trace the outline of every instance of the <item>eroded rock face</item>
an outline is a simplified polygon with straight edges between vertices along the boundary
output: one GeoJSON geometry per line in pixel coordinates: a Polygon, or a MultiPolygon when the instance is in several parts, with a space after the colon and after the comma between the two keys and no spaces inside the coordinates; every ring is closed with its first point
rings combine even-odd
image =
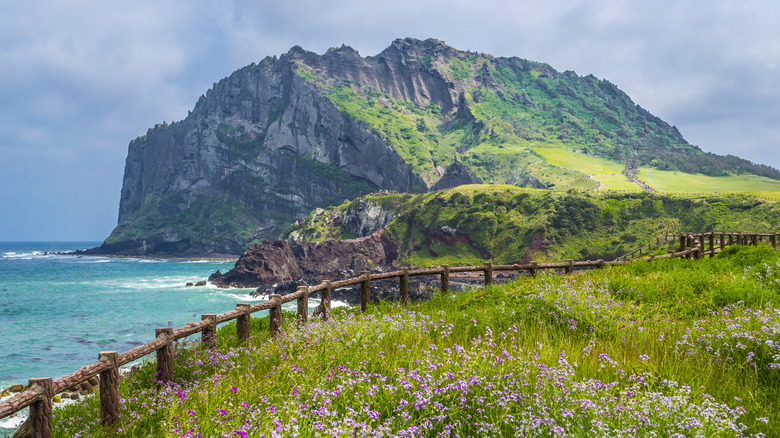
{"type": "Polygon", "coordinates": [[[365,199],[361,199],[356,207],[345,211],[341,217],[341,225],[344,231],[353,235],[360,237],[365,237],[377,232],[384,230],[391,221],[395,219],[396,215],[394,212],[384,209],[378,204],[365,199]]]}
{"type": "Polygon", "coordinates": [[[528,175],[524,180],[520,186],[522,187],[526,187],[538,189],[548,189],[548,186],[543,182],[537,178],[532,175],[528,175]]]}
{"type": "Polygon", "coordinates": [[[310,83],[295,72],[300,68],[310,68],[337,80],[355,81],[369,85],[398,99],[407,99],[423,105],[434,103],[449,111],[457,101],[456,93],[436,71],[408,61],[411,52],[445,50],[455,50],[434,41],[399,40],[375,57],[363,58],[351,48],[343,47],[321,56],[296,47],[278,59],[270,57],[242,69],[216,84],[200,99],[191,113],[180,123],[158,125],[130,143],[120,199],[119,226],[106,241],[105,248],[141,255],[165,252],[185,253],[189,251],[235,253],[251,240],[275,239],[294,220],[303,218],[315,207],[331,205],[380,189],[414,192],[428,191],[428,186],[384,140],[358,122],[344,115],[310,83]],[[241,217],[232,224],[207,208],[218,199],[222,209],[236,210],[241,217]],[[203,217],[195,228],[189,218],[203,217]]]}
{"type": "Polygon", "coordinates": [[[483,184],[482,180],[471,173],[461,161],[456,158],[452,164],[447,167],[441,178],[432,188],[432,190],[441,190],[462,185],[471,184],[483,184]]]}
{"type": "Polygon", "coordinates": [[[240,258],[233,269],[223,274],[218,272],[209,277],[209,281],[218,286],[245,287],[263,287],[295,280],[314,282],[341,279],[366,270],[373,270],[380,266],[392,265],[397,256],[395,245],[379,232],[367,237],[337,241],[311,242],[280,241],[266,242],[248,249],[240,258]]]}

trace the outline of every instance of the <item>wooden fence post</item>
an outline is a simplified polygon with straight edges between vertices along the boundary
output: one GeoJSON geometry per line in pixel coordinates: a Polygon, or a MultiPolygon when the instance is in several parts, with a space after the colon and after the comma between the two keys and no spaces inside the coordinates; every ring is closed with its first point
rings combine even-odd
{"type": "Polygon", "coordinates": [[[216,314],[202,314],[202,321],[208,319],[209,323],[202,331],[202,344],[208,348],[212,348],[216,347],[216,334],[217,318],[216,314]]]}
{"type": "Polygon", "coordinates": [[[331,283],[328,279],[324,281],[325,289],[321,291],[321,300],[322,320],[326,322],[329,318],[329,315],[331,307],[331,294],[332,290],[331,283]]]}
{"type": "Polygon", "coordinates": [[[269,311],[269,315],[270,321],[269,326],[270,334],[273,336],[277,335],[281,330],[282,320],[282,299],[281,295],[275,294],[271,294],[269,297],[270,301],[274,301],[274,305],[269,311]]]}
{"type": "Polygon", "coordinates": [[[568,259],[566,260],[565,261],[566,265],[565,269],[565,273],[569,274],[573,272],[573,260],[569,259],[568,259]]]}
{"type": "Polygon", "coordinates": [[[538,271],[538,262],[536,261],[530,261],[529,275],[532,277],[534,277],[537,275],[538,271]]]}
{"type": "Polygon", "coordinates": [[[758,244],[758,236],[757,234],[753,234],[751,237],[751,245],[753,246],[757,246],[758,244]]]}
{"type": "Polygon", "coordinates": [[[365,312],[367,310],[367,306],[370,300],[370,274],[368,271],[364,271],[360,274],[363,278],[360,284],[361,284],[361,292],[360,296],[361,302],[361,312],[365,312]]]}
{"type": "Polygon", "coordinates": [[[296,291],[303,294],[297,300],[297,319],[298,325],[303,325],[307,323],[308,317],[308,298],[309,298],[307,286],[299,286],[296,291]]]}
{"type": "Polygon", "coordinates": [[[683,233],[682,232],[679,236],[680,244],[678,251],[683,251],[686,247],[687,239],[685,234],[683,233]]]}
{"type": "Polygon", "coordinates": [[[408,303],[408,295],[409,279],[408,268],[405,267],[401,269],[401,275],[399,279],[399,292],[401,304],[405,307],[408,303]]]}
{"type": "Polygon", "coordinates": [[[447,265],[442,265],[442,269],[443,271],[441,274],[441,290],[442,294],[446,294],[449,290],[449,266],[447,265]]]}
{"type": "Polygon", "coordinates": [[[720,247],[721,251],[725,249],[725,233],[721,233],[720,236],[720,247]]]}
{"type": "Polygon", "coordinates": [[[99,378],[100,416],[102,425],[113,425],[118,423],[120,419],[119,414],[118,374],[118,353],[115,351],[104,351],[99,354],[99,361],[104,361],[111,364],[111,368],[100,373],[99,378]]]}
{"type": "Polygon", "coordinates": [[[166,344],[157,350],[156,358],[157,360],[157,379],[159,383],[166,383],[172,381],[173,377],[173,365],[172,342],[173,329],[169,327],[165,328],[160,328],[156,329],[156,338],[163,337],[167,340],[166,344]]]}
{"type": "Polygon", "coordinates": [[[774,233],[773,232],[770,236],[770,242],[773,248],[777,247],[776,246],[776,234],[774,233]]]}
{"type": "Polygon", "coordinates": [[[734,243],[734,235],[733,233],[729,233],[728,236],[728,245],[733,245],[734,243]]]}
{"type": "Polygon", "coordinates": [[[709,243],[710,252],[709,256],[710,258],[714,257],[715,253],[714,234],[714,232],[711,232],[708,237],[709,243]]]}
{"type": "Polygon", "coordinates": [[[238,316],[237,320],[236,331],[237,338],[240,340],[246,340],[250,339],[251,335],[251,304],[247,303],[238,303],[236,306],[236,310],[242,311],[242,314],[238,316]]]}
{"type": "Polygon", "coordinates": [[[35,438],[50,438],[52,435],[52,416],[53,380],[50,378],[35,378],[28,381],[29,387],[42,387],[42,394],[30,407],[28,421],[30,425],[31,436],[35,438]]]}
{"type": "Polygon", "coordinates": [[[484,276],[484,280],[485,286],[488,286],[492,284],[493,276],[492,262],[489,261],[485,263],[484,276]]]}

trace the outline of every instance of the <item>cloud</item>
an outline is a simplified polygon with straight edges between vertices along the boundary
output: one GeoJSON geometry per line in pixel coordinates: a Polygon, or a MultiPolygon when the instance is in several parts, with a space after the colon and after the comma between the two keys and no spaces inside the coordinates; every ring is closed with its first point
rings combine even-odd
{"type": "Polygon", "coordinates": [[[563,0],[559,2],[434,0],[363,1],[263,0],[192,1],[150,0],[104,2],[43,0],[5,3],[0,19],[0,155],[0,204],[17,206],[3,215],[0,240],[35,238],[43,205],[52,219],[75,221],[85,213],[101,218],[70,229],[63,239],[103,239],[115,223],[127,142],[158,122],[180,120],[211,85],[242,66],[285,52],[295,44],[319,53],[345,42],[365,56],[377,54],[397,37],[439,38],[456,48],[545,62],[560,70],[573,70],[582,75],[592,74],[616,84],[637,103],[677,127],[689,141],[711,152],[735,154],[780,168],[777,121],[780,117],[780,30],[773,21],[780,15],[780,4],[765,1],[649,2],[563,0]]]}

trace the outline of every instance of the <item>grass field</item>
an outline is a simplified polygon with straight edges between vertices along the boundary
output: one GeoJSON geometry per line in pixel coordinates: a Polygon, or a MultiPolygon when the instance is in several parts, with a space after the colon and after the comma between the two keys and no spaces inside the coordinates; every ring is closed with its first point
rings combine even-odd
{"type": "Polygon", "coordinates": [[[599,190],[618,190],[636,192],[641,191],[641,188],[627,179],[622,173],[624,167],[622,164],[602,158],[577,153],[565,148],[548,148],[536,147],[533,151],[543,156],[548,163],[552,165],[581,172],[591,176],[592,179],[600,183],[599,190]]]}
{"type": "Polygon", "coordinates": [[[766,196],[778,197],[780,189],[780,181],[753,175],[744,175],[720,177],[715,177],[698,174],[689,174],[677,172],[660,170],[642,166],[639,170],[638,178],[659,192],[680,193],[706,193],[749,192],[762,196],[758,192],[764,192],[766,196]],[[770,195],[770,191],[775,193],[770,195]]]}
{"type": "Polygon", "coordinates": [[[282,335],[268,339],[268,318],[252,318],[253,338],[246,344],[235,340],[235,322],[218,330],[218,349],[176,346],[174,381],[156,388],[153,359],[120,380],[120,428],[101,426],[97,396],[56,410],[53,437],[396,437],[634,437],[638,436],[753,437],[780,436],[780,308],[773,302],[780,290],[780,254],[764,245],[757,247],[730,247],[715,258],[698,261],[673,259],[637,263],[569,275],[541,274],[536,278],[521,277],[512,283],[445,295],[403,307],[393,303],[371,304],[366,315],[353,308],[335,308],[328,323],[313,320],[304,327],[296,327],[293,315],[286,315],[282,335]]]}

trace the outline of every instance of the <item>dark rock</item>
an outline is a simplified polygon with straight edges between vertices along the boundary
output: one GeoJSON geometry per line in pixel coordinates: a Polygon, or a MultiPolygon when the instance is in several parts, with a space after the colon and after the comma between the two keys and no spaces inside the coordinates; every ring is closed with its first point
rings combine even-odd
{"type": "Polygon", "coordinates": [[[550,187],[537,178],[532,175],[528,175],[524,180],[521,185],[521,187],[528,187],[538,189],[547,189],[550,187]]]}
{"type": "Polygon", "coordinates": [[[279,241],[254,246],[245,252],[238,261],[233,269],[224,274],[218,272],[211,275],[208,280],[213,284],[237,287],[264,287],[259,293],[266,293],[273,284],[278,288],[290,288],[294,290],[293,284],[297,286],[297,281],[309,278],[315,281],[340,279],[356,272],[367,270],[374,270],[378,267],[390,265],[395,261],[397,254],[396,246],[380,232],[367,237],[337,241],[311,242],[279,241]]]}
{"type": "Polygon", "coordinates": [[[187,287],[191,287],[194,286],[194,283],[190,282],[187,282],[185,286],[187,287]]]}
{"type": "Polygon", "coordinates": [[[456,157],[453,163],[446,168],[444,173],[441,178],[432,188],[432,190],[441,190],[462,185],[471,184],[482,184],[483,181],[471,173],[465,165],[456,157]]]}
{"type": "Polygon", "coordinates": [[[207,284],[207,282],[202,280],[195,283],[196,288],[197,287],[200,287],[208,285],[207,284]]]}

